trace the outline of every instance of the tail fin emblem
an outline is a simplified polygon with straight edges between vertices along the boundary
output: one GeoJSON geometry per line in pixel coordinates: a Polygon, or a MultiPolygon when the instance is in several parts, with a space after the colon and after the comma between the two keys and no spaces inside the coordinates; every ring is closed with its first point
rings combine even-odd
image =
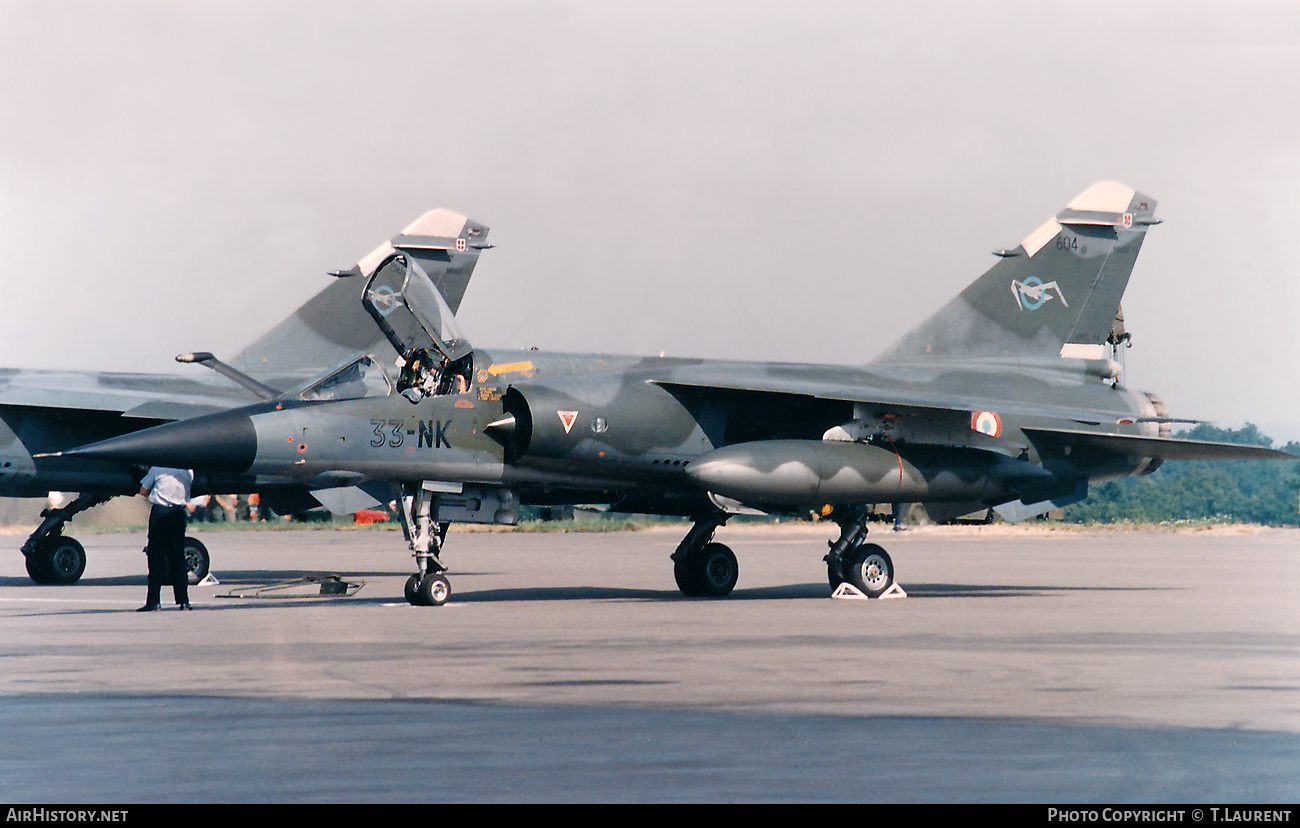
{"type": "Polygon", "coordinates": [[[1036,310],[1052,298],[1052,291],[1060,301],[1062,305],[1068,308],[1068,303],[1065,299],[1056,281],[1044,283],[1036,276],[1031,276],[1022,282],[1017,280],[1011,280],[1011,287],[1017,303],[1021,310],[1036,310]]]}

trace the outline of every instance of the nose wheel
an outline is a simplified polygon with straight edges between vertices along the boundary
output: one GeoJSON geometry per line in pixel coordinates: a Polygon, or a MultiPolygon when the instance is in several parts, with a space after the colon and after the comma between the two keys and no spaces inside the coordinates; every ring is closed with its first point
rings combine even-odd
{"type": "Polygon", "coordinates": [[[408,603],[417,606],[441,606],[447,601],[451,593],[450,583],[444,573],[446,568],[438,557],[448,528],[448,523],[434,524],[431,514],[433,494],[421,484],[412,484],[402,484],[399,490],[403,532],[416,560],[417,572],[409,577],[404,587],[404,595],[408,603]]]}
{"type": "Polygon", "coordinates": [[[417,606],[441,606],[446,602],[452,592],[449,581],[442,573],[431,573],[421,577],[418,573],[411,576],[406,583],[405,590],[405,596],[408,603],[417,606]]]}

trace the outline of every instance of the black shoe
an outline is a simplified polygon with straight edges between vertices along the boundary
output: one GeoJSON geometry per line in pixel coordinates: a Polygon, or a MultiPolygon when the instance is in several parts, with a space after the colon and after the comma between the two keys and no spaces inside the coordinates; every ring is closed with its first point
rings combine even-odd
{"type": "Polygon", "coordinates": [[[156,611],[160,610],[160,604],[146,604],[135,611],[140,612],[149,612],[156,611]]]}
{"type": "Polygon", "coordinates": [[[187,603],[182,603],[178,605],[178,610],[192,610],[190,603],[186,602],[187,603]]]}

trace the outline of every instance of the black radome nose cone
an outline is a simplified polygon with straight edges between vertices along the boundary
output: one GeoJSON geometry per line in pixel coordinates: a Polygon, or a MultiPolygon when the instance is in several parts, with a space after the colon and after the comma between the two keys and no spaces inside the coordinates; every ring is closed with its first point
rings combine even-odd
{"type": "Polygon", "coordinates": [[[64,452],[65,456],[84,457],[118,461],[144,465],[240,472],[247,470],[255,459],[257,448],[256,434],[251,418],[243,412],[229,411],[170,423],[142,430],[64,452]]]}

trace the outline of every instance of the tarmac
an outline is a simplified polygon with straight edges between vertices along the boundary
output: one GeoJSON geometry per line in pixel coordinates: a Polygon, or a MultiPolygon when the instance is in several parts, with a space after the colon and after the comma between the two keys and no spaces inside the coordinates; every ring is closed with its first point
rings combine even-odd
{"type": "Polygon", "coordinates": [[[609,533],[451,532],[445,552],[453,592],[443,608],[411,607],[400,597],[413,563],[399,533],[384,529],[190,532],[207,544],[218,583],[190,587],[194,610],[145,613],[141,534],[83,534],[90,559],[83,580],[71,587],[36,586],[27,578],[14,534],[0,570],[0,801],[17,803],[280,802],[712,802],[719,801],[1288,803],[1300,796],[1300,530],[1222,527],[1204,531],[1097,531],[1000,527],[873,530],[871,539],[891,552],[906,599],[832,600],[822,559],[834,526],[725,526],[715,539],[732,546],[741,564],[739,584],[726,600],[684,599],[675,588],[668,558],[687,527],[609,533]],[[332,574],[360,586],[349,596],[321,595],[316,582],[259,593],[267,585],[332,574]]]}

